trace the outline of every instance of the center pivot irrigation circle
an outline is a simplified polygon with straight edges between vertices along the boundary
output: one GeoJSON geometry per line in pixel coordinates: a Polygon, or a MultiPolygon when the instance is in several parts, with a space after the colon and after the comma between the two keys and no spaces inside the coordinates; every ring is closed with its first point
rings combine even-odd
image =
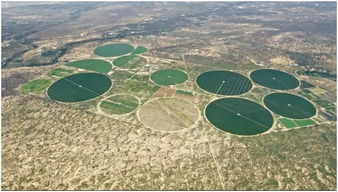
{"type": "Polygon", "coordinates": [[[246,77],[238,73],[233,72],[229,71],[210,71],[200,74],[196,79],[196,83],[197,83],[199,87],[208,92],[209,92],[221,95],[239,95],[247,92],[252,88],[252,84],[250,80],[246,77]]]}
{"type": "Polygon", "coordinates": [[[123,115],[128,114],[134,111],[139,105],[139,100],[135,97],[131,95],[114,95],[104,99],[100,104],[99,106],[101,110],[105,113],[109,115],[123,115]]]}
{"type": "Polygon", "coordinates": [[[99,72],[103,73],[107,73],[111,71],[112,67],[111,63],[107,61],[98,59],[87,59],[83,60],[79,60],[71,62],[66,64],[66,66],[70,66],[82,69],[84,69],[99,72]]]}
{"type": "Polygon", "coordinates": [[[295,77],[290,74],[278,70],[268,69],[262,69],[254,71],[250,74],[250,78],[256,83],[265,87],[273,89],[282,90],[288,90],[296,88],[299,86],[299,81],[295,77]]]}
{"type": "Polygon", "coordinates": [[[62,102],[79,102],[89,100],[99,96],[106,92],[110,88],[112,84],[111,80],[105,75],[97,73],[79,73],[62,78],[52,84],[48,89],[47,94],[50,99],[62,102]]]}
{"type": "Polygon", "coordinates": [[[143,125],[154,130],[165,132],[176,132],[192,126],[197,122],[200,116],[199,109],[192,103],[182,99],[172,98],[156,98],[158,99],[151,100],[142,105],[140,109],[138,110],[137,114],[140,121],[143,125]]]}
{"type": "Polygon", "coordinates": [[[116,43],[114,44],[109,44],[98,47],[94,50],[94,54],[98,55],[96,56],[108,57],[112,57],[119,56],[131,53],[134,49],[134,47],[128,44],[122,43],[116,43]]]}
{"type": "Polygon", "coordinates": [[[147,60],[143,57],[141,57],[133,55],[126,55],[128,56],[123,56],[119,57],[114,60],[113,61],[113,65],[123,68],[132,69],[140,67],[146,64],[147,62],[147,60]]]}
{"type": "Polygon", "coordinates": [[[273,118],[270,112],[265,108],[259,104],[255,102],[246,99],[236,98],[224,98],[213,101],[206,106],[205,113],[206,117],[210,123],[220,130],[234,134],[241,135],[254,135],[259,134],[265,132],[270,129],[273,124],[273,118]]]}
{"type": "Polygon", "coordinates": [[[265,95],[264,102],[265,106],[275,113],[282,116],[294,119],[302,119],[309,118],[315,115],[316,113],[316,108],[307,100],[301,97],[295,95],[284,93],[273,93],[266,96],[265,95]]]}
{"type": "Polygon", "coordinates": [[[166,86],[171,85],[175,85],[180,84],[188,80],[188,75],[184,72],[180,70],[172,69],[162,69],[164,70],[159,70],[151,74],[150,79],[156,83],[156,84],[166,86]]]}

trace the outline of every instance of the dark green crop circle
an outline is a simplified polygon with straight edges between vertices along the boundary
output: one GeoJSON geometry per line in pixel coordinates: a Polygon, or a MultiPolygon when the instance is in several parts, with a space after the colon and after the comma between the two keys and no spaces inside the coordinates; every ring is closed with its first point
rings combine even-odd
{"type": "Polygon", "coordinates": [[[62,78],[52,84],[48,89],[47,93],[50,99],[57,101],[64,102],[79,102],[89,100],[99,96],[106,92],[110,88],[112,84],[111,80],[105,75],[97,73],[79,73],[62,78]]]}
{"type": "Polygon", "coordinates": [[[259,134],[265,132],[270,129],[273,124],[273,118],[270,112],[266,108],[255,102],[246,99],[236,98],[224,98],[213,101],[206,106],[205,113],[206,117],[210,123],[220,130],[234,134],[243,135],[254,135],[259,134]]]}
{"type": "Polygon", "coordinates": [[[111,71],[112,67],[111,63],[107,61],[98,59],[86,59],[82,60],[79,60],[75,61],[65,64],[66,66],[70,66],[82,69],[84,69],[99,72],[103,73],[107,73],[111,71]]]}
{"type": "Polygon", "coordinates": [[[134,50],[134,47],[128,44],[122,43],[116,43],[114,44],[109,44],[98,47],[94,50],[94,54],[98,55],[96,56],[108,57],[112,57],[124,55],[130,53],[134,50]]]}
{"type": "Polygon", "coordinates": [[[278,70],[268,69],[262,69],[254,71],[250,74],[250,78],[256,83],[262,86],[273,89],[282,90],[288,90],[296,88],[299,86],[299,81],[295,77],[290,74],[278,70]]]}
{"type": "Polygon", "coordinates": [[[222,95],[239,95],[247,92],[252,89],[252,84],[250,80],[246,77],[238,73],[233,72],[229,71],[210,71],[200,74],[196,79],[196,83],[197,83],[199,87],[208,92],[209,92],[222,95]]]}
{"type": "Polygon", "coordinates": [[[301,97],[292,94],[284,93],[273,93],[266,96],[265,95],[264,102],[265,106],[275,113],[282,116],[294,119],[302,119],[309,118],[315,115],[316,113],[316,108],[307,100],[301,97]]]}

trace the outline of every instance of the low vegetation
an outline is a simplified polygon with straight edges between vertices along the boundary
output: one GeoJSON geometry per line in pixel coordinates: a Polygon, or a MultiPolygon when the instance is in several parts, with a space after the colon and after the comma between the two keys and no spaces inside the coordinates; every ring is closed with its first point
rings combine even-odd
{"type": "Polygon", "coordinates": [[[40,93],[44,90],[51,84],[51,80],[45,79],[38,79],[31,81],[21,86],[21,91],[25,92],[40,93]]]}

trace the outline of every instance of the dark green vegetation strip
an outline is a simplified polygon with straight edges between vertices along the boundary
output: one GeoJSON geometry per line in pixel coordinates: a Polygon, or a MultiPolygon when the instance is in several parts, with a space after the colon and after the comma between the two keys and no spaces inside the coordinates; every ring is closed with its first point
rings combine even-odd
{"type": "Polygon", "coordinates": [[[126,95],[116,95],[108,98],[101,102],[100,107],[103,112],[113,115],[121,115],[129,113],[133,111],[138,107],[139,103],[139,101],[134,96],[126,95]]]}
{"type": "Polygon", "coordinates": [[[58,68],[54,69],[47,73],[47,75],[51,77],[55,76],[60,77],[64,77],[72,74],[75,71],[68,69],[61,68],[58,68]]]}
{"type": "Polygon", "coordinates": [[[300,70],[296,72],[299,75],[301,75],[313,77],[320,77],[327,78],[335,80],[336,78],[336,74],[332,74],[323,72],[313,71],[308,71],[300,70]]]}
{"type": "Polygon", "coordinates": [[[172,85],[176,85],[184,82],[188,79],[188,75],[184,72],[179,70],[173,69],[162,69],[164,70],[159,70],[151,74],[150,78],[156,83],[156,84],[165,86],[172,85]]]}
{"type": "Polygon", "coordinates": [[[279,121],[287,128],[293,128],[298,126],[291,120],[286,118],[280,118],[279,121]]]}
{"type": "Polygon", "coordinates": [[[193,96],[193,93],[186,91],[181,90],[177,90],[176,93],[177,94],[185,95],[192,96],[193,96]]]}
{"type": "Polygon", "coordinates": [[[197,77],[196,81],[200,88],[201,88],[206,91],[217,94],[224,95],[239,95],[247,92],[252,88],[252,84],[250,80],[246,77],[238,73],[227,71],[211,71],[203,73],[197,77]]]}
{"type": "Polygon", "coordinates": [[[274,93],[267,95],[264,99],[264,103],[266,107],[267,107],[272,111],[279,115],[290,118],[295,119],[303,119],[311,117],[315,115],[316,113],[316,109],[310,102],[303,98],[295,95],[284,93],[274,93]]]}
{"type": "Polygon", "coordinates": [[[40,93],[50,85],[51,81],[52,80],[44,79],[38,79],[31,81],[21,86],[21,91],[26,92],[40,93]]]}
{"type": "Polygon", "coordinates": [[[72,62],[65,64],[68,66],[76,67],[77,68],[89,70],[103,73],[107,73],[111,71],[112,67],[111,63],[107,61],[103,60],[95,59],[88,59],[84,60],[80,60],[72,62]]]}
{"type": "Polygon", "coordinates": [[[312,88],[314,88],[316,86],[306,81],[302,80],[299,82],[301,83],[300,86],[301,89],[312,88]]]}
{"type": "Polygon", "coordinates": [[[141,46],[137,46],[133,52],[131,53],[132,55],[141,54],[146,52],[149,50],[145,47],[141,46]]]}
{"type": "Polygon", "coordinates": [[[132,46],[128,44],[121,43],[117,43],[115,44],[110,44],[104,45],[99,47],[94,50],[94,54],[99,55],[97,56],[108,57],[112,57],[124,55],[130,53],[134,50],[133,46],[132,46]]]}
{"type": "Polygon", "coordinates": [[[132,55],[127,55],[129,56],[123,56],[118,58],[113,61],[113,64],[118,67],[130,69],[132,69],[143,66],[144,65],[148,62],[147,61],[145,58],[132,55]]]}
{"type": "Polygon", "coordinates": [[[254,71],[250,74],[250,78],[256,83],[265,87],[272,88],[270,89],[286,90],[293,89],[299,86],[299,82],[296,78],[289,74],[281,71],[269,69],[261,69],[259,70],[254,71]]]}
{"type": "Polygon", "coordinates": [[[310,119],[306,119],[302,120],[294,120],[295,123],[300,127],[312,125],[316,124],[316,122],[310,119]]]}
{"type": "Polygon", "coordinates": [[[328,110],[334,111],[335,113],[336,109],[336,105],[333,103],[327,100],[321,99],[317,99],[313,101],[315,102],[319,105],[327,109],[328,110]]]}
{"type": "Polygon", "coordinates": [[[102,74],[96,73],[80,73],[76,74],[62,78],[51,85],[48,89],[48,96],[52,99],[57,101],[66,102],[76,102],[85,101],[96,97],[101,95],[107,91],[111,86],[111,80],[106,76],[102,74]]]}
{"type": "Polygon", "coordinates": [[[211,123],[216,127],[224,131],[235,134],[242,135],[254,135],[265,132],[270,129],[273,123],[273,118],[270,112],[262,106],[252,101],[244,99],[236,98],[222,98],[212,102],[206,107],[205,114],[210,123],[211,123]]]}

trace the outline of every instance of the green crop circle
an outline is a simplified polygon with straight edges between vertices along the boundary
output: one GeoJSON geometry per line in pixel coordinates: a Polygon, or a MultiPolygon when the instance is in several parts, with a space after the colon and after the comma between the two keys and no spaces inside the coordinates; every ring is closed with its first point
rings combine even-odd
{"type": "Polygon", "coordinates": [[[71,62],[66,64],[66,66],[70,66],[82,69],[84,69],[99,72],[103,73],[107,73],[111,71],[112,67],[111,63],[107,61],[98,59],[87,59],[83,60],[79,60],[71,62]]]}
{"type": "Polygon", "coordinates": [[[290,74],[278,70],[268,69],[261,69],[259,70],[254,71],[250,74],[250,78],[256,83],[262,86],[273,89],[282,90],[288,90],[296,88],[299,86],[299,82],[297,78],[296,78],[290,74]]]}
{"type": "Polygon", "coordinates": [[[200,88],[208,92],[221,95],[239,95],[247,92],[252,89],[252,84],[250,80],[246,77],[238,73],[233,72],[229,71],[210,71],[201,74],[196,78],[196,82],[200,88]]]}
{"type": "Polygon", "coordinates": [[[48,89],[47,94],[50,99],[61,102],[79,102],[89,100],[99,96],[106,92],[110,88],[112,84],[111,80],[105,75],[97,73],[79,73],[62,78],[52,84],[48,89]]]}
{"type": "Polygon", "coordinates": [[[108,57],[112,57],[119,56],[131,53],[134,49],[134,47],[128,44],[122,43],[116,43],[114,44],[109,44],[98,47],[94,50],[94,54],[98,55],[96,56],[108,57]]]}
{"type": "Polygon", "coordinates": [[[255,102],[246,99],[236,98],[224,98],[215,100],[208,104],[205,110],[206,117],[210,123],[220,130],[234,134],[241,135],[254,135],[259,134],[265,132],[269,130],[273,124],[273,118],[270,112],[266,108],[255,102]]]}
{"type": "Polygon", "coordinates": [[[150,75],[151,80],[155,82],[156,84],[165,86],[181,84],[188,80],[188,75],[184,72],[180,70],[172,69],[162,69],[164,70],[159,70],[151,74],[151,77],[150,75]]]}
{"type": "Polygon", "coordinates": [[[307,100],[301,97],[292,94],[284,93],[273,93],[266,96],[265,95],[264,102],[265,106],[275,113],[282,116],[294,119],[302,119],[309,118],[315,115],[316,113],[316,108],[307,100]]]}

